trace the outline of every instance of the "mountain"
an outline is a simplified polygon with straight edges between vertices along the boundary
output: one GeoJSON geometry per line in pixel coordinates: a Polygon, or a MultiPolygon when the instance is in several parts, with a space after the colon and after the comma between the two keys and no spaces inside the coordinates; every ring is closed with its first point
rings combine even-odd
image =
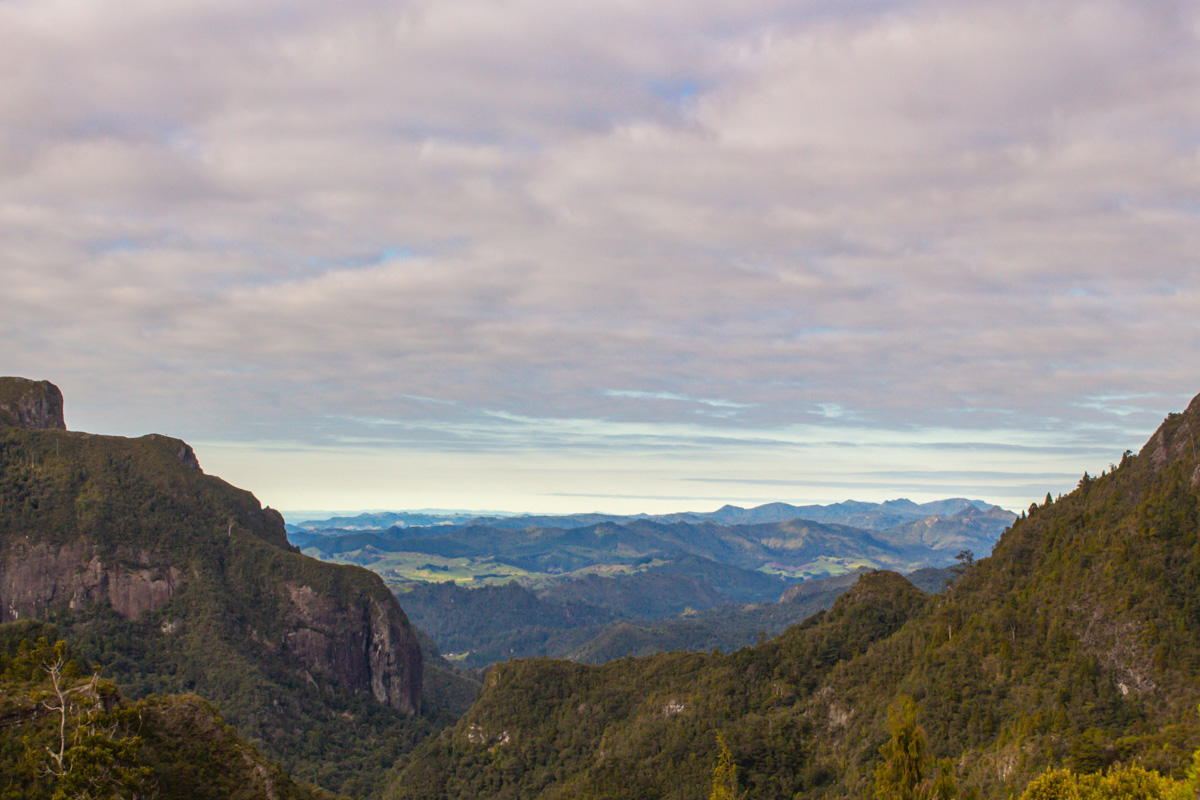
{"type": "Polygon", "coordinates": [[[482,667],[515,657],[560,655],[581,644],[618,616],[614,612],[582,602],[544,599],[515,582],[469,589],[452,582],[420,585],[400,596],[412,620],[460,664],[467,667],[482,667]]]}
{"type": "Polygon", "coordinates": [[[807,581],[790,586],[777,602],[725,605],[698,612],[690,612],[654,621],[624,621],[606,626],[583,644],[565,651],[564,655],[574,661],[598,664],[629,656],[644,656],[671,651],[733,651],[778,634],[819,612],[830,608],[838,597],[850,589],[865,569],[838,576],[807,581]]]}
{"type": "Polygon", "coordinates": [[[720,752],[718,733],[729,746],[744,795],[760,799],[867,795],[888,733],[889,708],[911,697],[932,756],[941,758],[961,797],[1014,796],[1049,765],[1090,773],[1120,762],[1180,775],[1200,741],[1200,682],[1200,547],[1195,543],[1200,524],[1200,396],[1183,413],[1170,416],[1137,456],[1127,453],[1113,472],[1082,478],[1075,492],[1032,509],[1003,535],[989,557],[961,567],[962,577],[941,596],[928,596],[894,572],[869,572],[831,607],[771,640],[733,653],[671,653],[592,666],[556,660],[521,660],[493,666],[475,705],[458,724],[402,760],[388,798],[689,798],[706,795],[720,752]]]}
{"type": "Polygon", "coordinates": [[[382,530],[393,527],[426,527],[452,524],[456,525],[465,524],[476,518],[475,514],[467,513],[400,512],[377,512],[360,514],[350,517],[333,517],[323,520],[310,520],[287,526],[291,531],[312,531],[335,530],[343,531],[366,530],[382,530]]]}
{"type": "Polygon", "coordinates": [[[711,522],[723,525],[749,525],[803,519],[814,522],[842,524],[869,530],[884,530],[934,516],[946,517],[971,509],[987,512],[1005,522],[995,531],[996,535],[1015,519],[1014,514],[980,500],[952,498],[918,504],[904,498],[877,503],[850,501],[835,504],[797,506],[779,502],[748,509],[728,504],[714,512],[683,512],[653,515],[646,514],[624,515],[589,513],[562,515],[476,515],[465,512],[444,513],[422,512],[381,512],[308,521],[288,526],[289,532],[318,532],[325,535],[348,531],[381,531],[393,527],[473,526],[511,529],[552,528],[567,529],[593,526],[605,523],[624,525],[646,520],[666,524],[711,522]]]}
{"type": "Polygon", "coordinates": [[[833,504],[796,506],[784,503],[773,503],[750,509],[727,505],[714,512],[704,513],[691,512],[659,519],[663,521],[709,521],[721,524],[758,524],[799,519],[828,524],[837,524],[877,531],[882,531],[933,516],[948,516],[970,509],[994,512],[1007,519],[997,533],[1013,521],[1014,515],[984,501],[954,498],[919,504],[902,498],[878,503],[871,503],[851,500],[833,504]]]}
{"type": "Polygon", "coordinates": [[[1012,525],[1017,516],[994,505],[983,510],[976,505],[968,505],[960,510],[950,513],[925,516],[915,521],[897,525],[878,532],[881,538],[895,546],[925,548],[935,552],[955,553],[968,549],[983,555],[988,553],[998,534],[1012,525]]]}
{"type": "MultiPolygon", "coordinates": [[[[381,574],[394,590],[405,590],[415,582],[439,582],[449,579],[470,583],[519,581],[537,590],[593,575],[614,576],[645,572],[650,566],[690,559],[688,568],[675,570],[679,575],[689,571],[720,592],[734,585],[729,575],[718,577],[710,566],[707,576],[695,575],[696,559],[744,571],[755,571],[792,581],[841,573],[863,566],[904,570],[949,563],[962,548],[988,553],[996,537],[1012,520],[1008,511],[968,508],[948,517],[931,517],[904,527],[880,531],[794,519],[778,522],[748,524],[720,524],[713,522],[659,522],[643,519],[567,528],[498,528],[482,525],[444,528],[394,528],[383,531],[357,531],[333,535],[293,534],[293,541],[303,545],[305,553],[321,559],[365,566],[381,574]]],[[[758,602],[779,592],[773,586],[763,597],[731,596],[733,602],[758,602]]]]}
{"type": "Polygon", "coordinates": [[[156,692],[195,692],[210,700],[238,732],[301,777],[337,791],[362,792],[381,777],[381,764],[436,727],[437,707],[420,717],[425,666],[417,636],[397,601],[378,576],[368,570],[317,562],[287,543],[282,517],[249,494],[203,473],[189,445],[159,434],[130,439],[64,431],[61,393],[49,383],[0,378],[0,623],[31,618],[52,620],[63,637],[134,700],[156,692]]]}
{"type": "MultiPolygon", "coordinates": [[[[677,583],[670,571],[682,565],[667,564],[663,571],[627,576],[632,584],[613,589],[606,582],[622,582],[622,578],[581,579],[538,594],[514,582],[471,589],[451,582],[421,585],[399,595],[411,619],[463,667],[479,668],[510,659],[541,656],[562,657],[590,663],[672,650],[731,650],[751,644],[763,636],[774,635],[833,603],[836,597],[850,588],[861,572],[793,584],[777,602],[732,603],[724,594],[701,603],[703,591],[686,578],[677,583]]],[[[741,572],[767,582],[770,593],[779,593],[780,583],[769,575],[741,572]]],[[[722,574],[735,571],[708,562],[722,574]]]]}

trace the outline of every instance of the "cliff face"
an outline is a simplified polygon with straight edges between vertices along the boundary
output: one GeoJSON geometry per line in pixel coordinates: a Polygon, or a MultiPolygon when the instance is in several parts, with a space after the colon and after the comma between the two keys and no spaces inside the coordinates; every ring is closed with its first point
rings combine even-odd
{"type": "Polygon", "coordinates": [[[288,584],[287,589],[291,603],[288,625],[283,636],[283,649],[308,666],[311,671],[356,691],[370,692],[378,701],[409,713],[416,712],[421,690],[422,667],[412,632],[405,619],[390,606],[373,597],[352,599],[348,604],[345,599],[316,593],[311,586],[288,584]]]}
{"type": "MultiPolygon", "coordinates": [[[[60,394],[52,385],[0,379],[0,553],[0,622],[31,618],[52,619],[92,657],[108,664],[119,683],[145,691],[195,691],[213,702],[244,735],[260,740],[269,754],[289,762],[299,744],[293,731],[322,727],[342,741],[363,726],[356,703],[381,704],[402,716],[416,714],[421,706],[423,662],[416,635],[397,601],[378,576],[362,568],[327,564],[305,557],[287,543],[283,518],[247,493],[203,473],[190,446],[160,434],[131,439],[62,431],[60,394]]],[[[381,728],[360,737],[373,740],[398,720],[367,711],[381,728]]],[[[313,766],[313,773],[327,774],[338,766],[313,766]]]]}
{"type": "Polygon", "coordinates": [[[58,387],[48,381],[37,381],[16,377],[0,377],[0,424],[6,424],[32,430],[53,429],[66,430],[63,414],[63,396],[58,387]]]}
{"type": "Polygon", "coordinates": [[[79,610],[92,603],[107,602],[122,618],[135,619],[166,604],[181,583],[180,569],[165,564],[158,553],[123,551],[115,562],[106,563],[93,547],[82,541],[57,546],[42,542],[17,541],[0,550],[0,622],[9,622],[24,618],[45,618],[51,611],[60,609],[79,610]]]}
{"type": "MultiPolygon", "coordinates": [[[[1196,396],[1183,413],[1170,415],[1141,450],[1141,456],[1147,456],[1154,471],[1159,471],[1171,463],[1180,462],[1196,463],[1200,458],[1197,440],[1200,436],[1200,396],[1196,396]]],[[[1200,463],[1197,463],[1190,476],[1190,484],[1192,488],[1200,488],[1200,463]]]]}

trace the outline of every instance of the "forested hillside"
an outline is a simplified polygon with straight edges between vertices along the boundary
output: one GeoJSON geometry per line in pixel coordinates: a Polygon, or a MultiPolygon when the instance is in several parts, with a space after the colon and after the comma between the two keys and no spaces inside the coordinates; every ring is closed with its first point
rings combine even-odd
{"type": "Polygon", "coordinates": [[[834,607],[769,642],[729,654],[669,654],[591,667],[544,659],[495,666],[477,703],[456,727],[405,759],[390,792],[390,798],[706,797],[719,752],[718,733],[727,742],[746,798],[868,794],[888,731],[888,711],[902,695],[912,698],[932,756],[949,759],[949,775],[963,796],[993,797],[1019,793],[1049,765],[1064,765],[1083,773],[1118,764],[1135,764],[1180,777],[1200,739],[1195,707],[1200,698],[1200,464],[1195,445],[1200,426],[1200,397],[1183,414],[1170,416],[1137,456],[1128,453],[1097,477],[1085,475],[1071,494],[1036,505],[944,595],[930,598],[893,573],[865,575],[834,607]]]}
{"type": "MultiPolygon", "coordinates": [[[[152,694],[195,692],[214,704],[228,723],[298,777],[340,792],[367,794],[401,752],[451,718],[442,698],[423,698],[424,661],[416,635],[394,597],[375,574],[359,568],[324,564],[302,555],[287,543],[282,518],[250,495],[202,472],[190,446],[156,434],[132,440],[62,430],[61,396],[51,384],[0,378],[0,536],[0,622],[36,618],[55,622],[59,634],[133,702],[152,694]]],[[[434,663],[432,685],[460,708],[471,693],[452,672],[434,663]]]]}
{"type": "Polygon", "coordinates": [[[74,649],[58,638],[55,627],[28,620],[0,626],[0,785],[0,800],[48,800],[60,798],[145,798],[155,800],[322,800],[333,795],[298,783],[237,736],[210,703],[195,695],[156,695],[134,702],[124,698],[113,682],[93,672],[74,649]]]}

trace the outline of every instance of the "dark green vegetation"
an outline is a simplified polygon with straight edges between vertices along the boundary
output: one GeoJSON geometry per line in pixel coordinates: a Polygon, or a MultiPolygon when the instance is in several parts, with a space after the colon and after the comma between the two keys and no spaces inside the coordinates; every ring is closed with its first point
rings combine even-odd
{"type": "MultiPolygon", "coordinates": [[[[632,597],[623,585],[612,591],[605,583],[622,583],[615,579],[594,577],[565,584],[540,596],[514,582],[470,590],[451,582],[419,586],[399,596],[411,619],[461,665],[475,668],[518,657],[551,656],[597,664],[620,657],[676,650],[732,650],[776,634],[831,605],[838,595],[849,589],[860,573],[852,573],[834,578],[816,579],[792,585],[784,602],[712,605],[711,599],[703,612],[685,608],[672,581],[646,582],[637,587],[653,597],[655,588],[662,592],[654,605],[669,610],[658,619],[643,619],[644,603],[625,603],[632,597]]],[[[694,602],[694,586],[685,585],[683,595],[694,602]]],[[[776,596],[779,588],[774,578],[749,572],[773,583],[776,596]]]]}
{"type": "Polygon", "coordinates": [[[564,651],[584,643],[616,616],[611,612],[582,603],[558,603],[540,599],[531,591],[515,583],[471,589],[448,583],[422,585],[399,597],[414,623],[433,638],[449,657],[466,667],[481,667],[499,661],[532,655],[563,655],[564,651]]]}
{"type": "Polygon", "coordinates": [[[1200,740],[1196,707],[1200,692],[1200,545],[1200,397],[1182,414],[1171,416],[1137,456],[1129,454],[1099,477],[1085,476],[1073,493],[1032,508],[997,544],[991,556],[965,568],[959,581],[942,595],[931,598],[894,573],[872,572],[825,611],[770,641],[729,654],[672,653],[593,666],[543,659],[495,665],[476,704],[453,729],[426,743],[405,760],[389,793],[391,798],[692,798],[708,795],[722,734],[736,763],[739,788],[748,799],[867,795],[873,791],[881,747],[889,741],[888,710],[900,695],[913,697],[931,760],[949,759],[951,780],[962,798],[1016,795],[1049,766],[1064,765],[1081,774],[1130,764],[1181,779],[1200,740]]]}
{"type": "Polygon", "coordinates": [[[570,651],[567,657],[584,663],[599,664],[628,656],[646,656],[658,653],[684,650],[701,651],[732,651],[779,634],[816,613],[830,608],[838,597],[851,588],[861,573],[855,572],[829,578],[815,579],[791,586],[779,602],[719,606],[705,611],[678,615],[659,620],[625,621],[606,626],[586,642],[570,651]]]}
{"type": "Polygon", "coordinates": [[[210,704],[195,695],[147,697],[137,702],[127,701],[110,681],[95,676],[57,637],[54,627],[30,621],[0,625],[0,800],[49,800],[53,798],[141,797],[150,800],[312,800],[333,797],[320,790],[300,785],[239,738],[210,704]]]}
{"type": "Polygon", "coordinates": [[[423,661],[416,637],[394,597],[375,574],[359,568],[324,564],[299,554],[286,540],[282,518],[245,492],[202,473],[188,445],[157,434],[134,440],[22,426],[0,425],[0,622],[35,617],[54,622],[61,637],[133,701],[155,694],[195,692],[214,704],[227,722],[268,757],[282,762],[296,777],[345,794],[366,795],[400,754],[449,721],[469,702],[473,687],[435,658],[427,676],[437,696],[421,698],[423,661]]]}

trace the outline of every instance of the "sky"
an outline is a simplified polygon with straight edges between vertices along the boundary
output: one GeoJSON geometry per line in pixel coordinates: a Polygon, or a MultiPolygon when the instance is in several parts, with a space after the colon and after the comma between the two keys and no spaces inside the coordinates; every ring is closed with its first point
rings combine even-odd
{"type": "Polygon", "coordinates": [[[549,512],[710,510],[721,505],[968,496],[1019,509],[1119,460],[1200,389],[1200,5],[1193,2],[1074,0],[743,0],[487,0],[288,2],[253,0],[0,0],[0,373],[55,381],[65,392],[68,427],[129,437],[157,431],[189,440],[205,468],[283,510],[472,509],[549,512]]]}

